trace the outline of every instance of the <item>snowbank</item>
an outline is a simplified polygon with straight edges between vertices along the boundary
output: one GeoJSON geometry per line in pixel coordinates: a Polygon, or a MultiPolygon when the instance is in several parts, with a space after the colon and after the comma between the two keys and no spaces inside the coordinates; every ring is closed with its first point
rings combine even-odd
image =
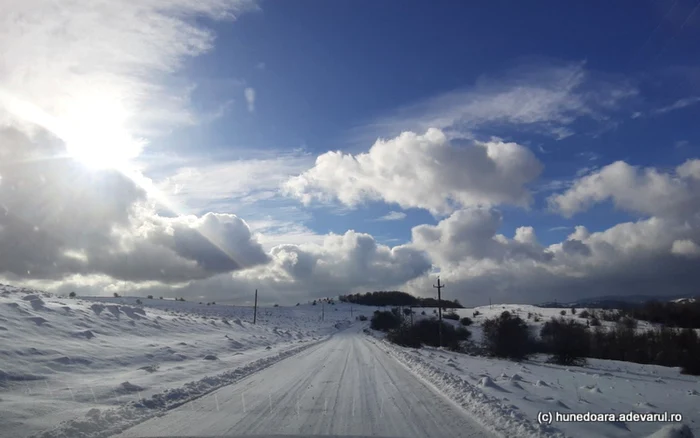
{"type": "Polygon", "coordinates": [[[321,306],[259,308],[257,324],[252,325],[252,308],[141,298],[141,305],[136,297],[116,298],[63,298],[33,290],[0,285],[0,397],[2,404],[0,411],[1,435],[21,437],[46,430],[67,419],[92,415],[101,412],[100,419],[108,415],[112,418],[123,412],[113,410],[141,400],[150,400],[169,393],[169,403],[189,397],[216,386],[222,373],[232,370],[243,370],[267,360],[282,357],[288,352],[314,343],[343,328],[351,317],[349,308],[326,306],[324,321],[321,321],[321,306]],[[195,389],[186,386],[206,376],[206,386],[198,382],[195,389]]]}

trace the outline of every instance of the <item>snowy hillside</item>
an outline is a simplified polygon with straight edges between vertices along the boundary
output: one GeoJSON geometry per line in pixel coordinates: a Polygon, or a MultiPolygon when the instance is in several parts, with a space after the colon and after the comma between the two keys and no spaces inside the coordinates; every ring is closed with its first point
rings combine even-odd
{"type": "MultiPolygon", "coordinates": [[[[142,299],[143,305],[136,305],[136,298],[60,298],[36,291],[0,286],[0,378],[1,403],[0,420],[2,436],[25,436],[46,429],[70,417],[83,417],[90,409],[114,406],[183,386],[206,376],[212,376],[313,343],[334,332],[351,317],[348,309],[334,310],[335,306],[325,306],[325,320],[320,322],[321,306],[304,305],[288,308],[261,308],[258,312],[258,324],[252,325],[253,308],[142,299]]],[[[226,382],[225,378],[210,384],[214,386],[226,382]]],[[[184,393],[179,401],[185,401],[188,395],[184,393]]]]}
{"type": "MultiPolygon", "coordinates": [[[[369,337],[363,331],[370,323],[355,320],[360,314],[369,317],[379,308],[342,303],[259,308],[257,324],[252,325],[252,308],[157,299],[82,297],[71,299],[9,286],[0,286],[0,404],[0,436],[72,436],[99,437],[122,433],[128,436],[159,434],[166,425],[176,433],[199,431],[197,418],[209,418],[217,431],[238,430],[275,433],[290,432],[290,427],[326,433],[351,434],[397,431],[387,425],[403,424],[401,432],[410,435],[432,420],[447,436],[468,427],[472,436],[588,437],[644,437],[664,429],[665,424],[621,422],[537,424],[538,411],[619,413],[634,412],[680,412],[688,431],[700,436],[700,382],[697,377],[680,374],[677,368],[590,359],[584,367],[566,367],[546,363],[543,355],[521,362],[471,356],[435,348],[407,349],[384,342],[378,332],[369,337]],[[439,421],[434,418],[436,405],[443,397],[451,400],[439,421]],[[317,416],[321,398],[325,409],[336,409],[335,417],[317,416]],[[351,418],[357,408],[362,421],[333,422],[327,418],[351,418]],[[219,413],[220,402],[237,413],[219,413]],[[352,400],[344,399],[339,387],[353,393],[352,400]],[[276,408],[282,417],[267,418],[276,408]],[[407,387],[413,388],[413,398],[404,394],[407,387]]],[[[481,323],[505,310],[523,317],[534,330],[563,310],[521,305],[497,305],[455,311],[474,320],[471,339],[481,340],[481,323]]],[[[414,320],[433,316],[433,308],[414,308],[414,320]]],[[[565,317],[583,320],[567,309],[565,317]]]]}

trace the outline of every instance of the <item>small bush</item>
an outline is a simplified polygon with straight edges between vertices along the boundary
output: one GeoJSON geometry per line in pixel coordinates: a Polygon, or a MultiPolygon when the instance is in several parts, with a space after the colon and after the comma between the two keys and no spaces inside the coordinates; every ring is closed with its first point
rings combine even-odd
{"type": "Polygon", "coordinates": [[[161,296],[158,298],[161,300],[163,300],[163,297],[161,296]]]}
{"type": "MultiPolygon", "coordinates": [[[[387,336],[387,340],[396,344],[408,347],[418,348],[424,345],[428,345],[436,347],[440,347],[440,322],[434,318],[420,320],[415,325],[403,325],[395,329],[391,330],[387,336]]],[[[461,342],[466,341],[470,338],[471,334],[468,330],[463,327],[455,327],[451,324],[442,322],[442,346],[446,347],[452,350],[459,350],[461,342]]]]}
{"type": "Polygon", "coordinates": [[[368,318],[364,315],[359,315],[358,318],[359,321],[367,321],[368,318]]]}
{"type": "Polygon", "coordinates": [[[136,302],[137,305],[141,305],[142,303],[143,302],[139,299],[137,299],[136,302]]]}
{"type": "Polygon", "coordinates": [[[445,313],[447,314],[443,314],[443,318],[446,319],[452,320],[459,321],[460,318],[458,314],[454,313],[445,313]]]}
{"type": "Polygon", "coordinates": [[[426,312],[425,311],[421,311],[421,315],[426,315],[426,312]]]}
{"type": "Polygon", "coordinates": [[[279,305],[278,304],[274,304],[273,308],[274,307],[279,307],[279,305]]]}
{"type": "Polygon", "coordinates": [[[633,318],[627,316],[623,316],[625,317],[620,318],[617,323],[623,327],[629,329],[636,329],[638,324],[637,320],[633,318]]]}
{"type": "Polygon", "coordinates": [[[296,306],[300,306],[300,303],[297,303],[296,306]]]}
{"type": "Polygon", "coordinates": [[[476,309],[473,313],[473,317],[475,317],[481,314],[480,313],[478,310],[477,311],[476,309]]]}
{"type": "Polygon", "coordinates": [[[116,292],[115,291],[113,295],[115,298],[119,298],[121,296],[116,292]]]}
{"type": "Polygon", "coordinates": [[[565,310],[561,310],[560,313],[560,315],[564,316],[566,315],[566,311],[565,310]]]}
{"type": "Polygon", "coordinates": [[[532,313],[530,312],[528,312],[527,317],[527,319],[531,319],[532,317],[532,313]]]}
{"type": "Polygon", "coordinates": [[[574,315],[576,314],[576,310],[575,307],[571,307],[571,314],[574,315]]]}
{"type": "Polygon", "coordinates": [[[483,347],[488,354],[497,357],[509,358],[515,360],[521,360],[526,358],[532,352],[534,341],[527,325],[519,316],[512,316],[509,312],[505,311],[498,317],[486,320],[483,325],[483,347]]]}
{"type": "Polygon", "coordinates": [[[312,303],[313,306],[316,306],[317,305],[317,301],[315,299],[312,303]]]}
{"type": "Polygon", "coordinates": [[[409,308],[404,308],[403,310],[403,314],[406,316],[410,316],[412,314],[412,310],[409,308]]]}
{"type": "Polygon", "coordinates": [[[550,362],[562,365],[581,365],[585,363],[585,358],[589,353],[589,336],[585,326],[571,319],[566,319],[562,318],[554,319],[545,323],[540,332],[541,343],[545,352],[551,354],[550,362]]]}
{"type": "Polygon", "coordinates": [[[468,317],[464,317],[460,319],[460,323],[464,326],[468,326],[472,325],[473,321],[469,318],[468,317]]]}
{"type": "Polygon", "coordinates": [[[590,313],[586,310],[583,311],[579,313],[579,315],[580,318],[588,318],[590,317],[590,313]]]}
{"type": "Polygon", "coordinates": [[[76,294],[73,290],[69,295],[70,298],[75,298],[76,296],[76,294]]]}
{"type": "Polygon", "coordinates": [[[601,326],[601,323],[599,319],[598,318],[594,316],[590,321],[590,326],[596,327],[601,326]]]}
{"type": "Polygon", "coordinates": [[[371,319],[370,327],[374,330],[384,331],[388,331],[399,327],[401,323],[400,317],[393,312],[389,311],[375,311],[371,319]]]}
{"type": "Polygon", "coordinates": [[[540,320],[541,320],[539,315],[534,315],[533,320],[535,322],[540,322],[540,320]]]}
{"type": "Polygon", "coordinates": [[[153,299],[153,295],[148,295],[147,298],[149,299],[153,299]]]}

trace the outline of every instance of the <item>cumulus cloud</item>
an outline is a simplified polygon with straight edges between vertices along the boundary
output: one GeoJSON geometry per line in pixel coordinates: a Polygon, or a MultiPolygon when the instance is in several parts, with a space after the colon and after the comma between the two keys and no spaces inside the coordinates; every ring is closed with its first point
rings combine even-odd
{"type": "Polygon", "coordinates": [[[113,170],[90,171],[71,158],[31,159],[35,151],[45,152],[61,146],[60,142],[42,141],[40,136],[32,138],[19,131],[8,128],[0,131],[0,144],[5,160],[0,161],[0,209],[0,274],[16,278],[60,280],[75,274],[88,275],[105,275],[125,281],[159,281],[177,283],[244,268],[266,262],[266,256],[245,222],[233,215],[209,214],[202,217],[190,216],[163,217],[158,215],[143,189],[119,171],[113,170]]]}
{"type": "Polygon", "coordinates": [[[682,240],[677,240],[673,242],[671,249],[672,253],[677,255],[689,257],[696,257],[700,256],[700,246],[691,240],[687,239],[682,240]]]}
{"type": "Polygon", "coordinates": [[[470,208],[456,212],[436,225],[420,225],[412,229],[412,246],[427,252],[431,257],[434,263],[442,267],[481,260],[489,260],[499,262],[512,259],[548,260],[552,257],[538,242],[533,227],[521,227],[516,230],[514,238],[510,239],[497,232],[502,223],[502,214],[496,210],[483,208],[470,208]]]}
{"type": "Polygon", "coordinates": [[[328,235],[318,242],[299,244],[285,244],[274,247],[270,252],[270,263],[230,274],[222,274],[176,286],[166,286],[161,283],[138,283],[109,281],[99,277],[79,277],[55,287],[60,292],[80,290],[82,282],[88,290],[93,290],[100,285],[105,285],[104,293],[121,292],[137,293],[141,295],[202,297],[214,298],[218,301],[232,300],[239,303],[251,300],[255,289],[259,290],[262,303],[292,304],[301,300],[332,296],[351,291],[361,291],[397,287],[412,279],[426,274],[432,265],[429,258],[421,251],[406,245],[391,248],[377,243],[372,236],[350,230],[342,235],[328,235]]]}
{"type": "Polygon", "coordinates": [[[403,208],[423,208],[435,214],[448,213],[459,207],[508,203],[525,206],[531,202],[531,196],[526,186],[540,174],[542,166],[531,151],[521,145],[496,140],[460,145],[451,143],[442,131],[430,128],[424,135],[406,132],[391,140],[378,140],[367,153],[355,155],[338,152],[328,152],[318,157],[314,167],[298,176],[290,179],[285,185],[286,192],[297,197],[307,204],[314,200],[328,201],[336,199],[346,206],[355,207],[366,201],[380,201],[397,204],[403,208]]]}
{"type": "Polygon", "coordinates": [[[0,26],[0,48],[4,60],[0,75],[0,275],[18,281],[60,281],[71,278],[100,278],[114,281],[180,283],[263,264],[269,260],[245,222],[234,215],[208,214],[201,217],[167,214],[151,201],[151,182],[135,170],[127,172],[121,167],[91,170],[75,159],[102,158],[101,164],[110,164],[112,158],[128,159],[140,153],[146,138],[180,125],[198,122],[198,115],[187,105],[191,84],[176,83],[169,75],[180,68],[184,59],[210,50],[214,35],[197,24],[196,17],[229,18],[251,6],[250,2],[222,0],[160,2],[156,0],[75,3],[31,1],[4,3],[0,26]]]}
{"type": "Polygon", "coordinates": [[[621,161],[610,164],[597,171],[579,179],[565,192],[551,196],[548,201],[552,209],[568,217],[585,210],[594,204],[610,200],[620,209],[645,215],[679,217],[697,212],[700,205],[700,170],[699,160],[690,160],[670,172],[666,172],[653,168],[640,168],[621,161]]]}
{"type": "MultiPolygon", "coordinates": [[[[459,212],[434,227],[427,228],[432,233],[425,237],[424,226],[414,228],[414,245],[427,251],[440,271],[441,277],[449,284],[444,296],[457,299],[469,305],[480,305],[490,302],[513,302],[536,303],[556,299],[564,301],[597,296],[643,294],[656,295],[693,294],[700,277],[692,263],[697,263],[694,243],[700,236],[700,224],[697,219],[691,221],[666,218],[650,218],[635,222],[621,223],[601,232],[591,233],[581,226],[565,240],[542,248],[530,239],[531,231],[523,228],[511,239],[493,232],[498,213],[481,211],[467,214],[459,212]]],[[[422,276],[408,282],[405,289],[423,296],[431,293],[431,279],[422,276]]]]}

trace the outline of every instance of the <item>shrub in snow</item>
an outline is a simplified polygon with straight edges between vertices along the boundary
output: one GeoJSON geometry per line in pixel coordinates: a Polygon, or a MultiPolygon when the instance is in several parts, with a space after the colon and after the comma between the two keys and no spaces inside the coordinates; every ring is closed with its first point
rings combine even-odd
{"type": "Polygon", "coordinates": [[[359,321],[367,321],[367,317],[364,315],[359,315],[358,318],[359,321]]]}
{"type": "Polygon", "coordinates": [[[116,292],[114,292],[113,296],[116,298],[120,297],[120,295],[116,292]]]}
{"type": "Polygon", "coordinates": [[[447,313],[443,315],[443,318],[446,319],[458,321],[460,318],[458,317],[460,316],[455,313],[447,313]]]}
{"type": "Polygon", "coordinates": [[[566,316],[566,312],[565,310],[561,310],[560,313],[560,315],[564,316],[565,314],[566,316]]]}
{"type": "Polygon", "coordinates": [[[586,310],[583,311],[579,313],[579,315],[580,318],[588,318],[590,317],[590,313],[586,310]]]}
{"type": "Polygon", "coordinates": [[[399,327],[401,323],[401,319],[396,313],[389,311],[375,311],[371,319],[370,327],[375,330],[386,331],[399,327]]]}
{"type": "Polygon", "coordinates": [[[141,305],[142,303],[143,302],[139,299],[137,299],[136,302],[136,304],[141,305]]]}
{"type": "Polygon", "coordinates": [[[403,310],[403,314],[406,316],[410,316],[412,312],[413,311],[409,308],[404,308],[403,310]]]}
{"type": "Polygon", "coordinates": [[[551,354],[550,361],[562,365],[580,365],[585,363],[585,358],[589,353],[589,336],[585,326],[573,320],[567,320],[563,318],[553,319],[545,323],[540,332],[541,344],[543,348],[544,352],[551,354]]]}
{"type": "Polygon", "coordinates": [[[597,326],[601,326],[600,320],[596,317],[594,316],[590,321],[590,326],[597,327],[597,326]]]}
{"type": "Polygon", "coordinates": [[[576,314],[576,310],[575,307],[572,307],[571,310],[571,314],[574,315],[576,314]]]}
{"type": "Polygon", "coordinates": [[[460,319],[460,323],[464,326],[468,326],[472,325],[473,321],[469,318],[468,317],[464,317],[460,319]]]}
{"type": "Polygon", "coordinates": [[[76,294],[73,290],[69,295],[70,298],[75,298],[76,296],[76,294]]]}
{"type": "Polygon", "coordinates": [[[491,356],[508,358],[516,360],[521,360],[526,358],[532,352],[534,341],[527,325],[519,316],[513,316],[505,310],[499,317],[488,319],[483,323],[483,346],[486,352],[491,356]]]}
{"type": "Polygon", "coordinates": [[[623,327],[629,329],[636,329],[638,324],[637,322],[638,321],[633,318],[627,316],[623,316],[625,317],[620,318],[617,323],[623,327]]]}
{"type": "MultiPolygon", "coordinates": [[[[434,318],[420,320],[413,325],[405,324],[389,332],[386,339],[396,344],[409,347],[418,348],[423,345],[427,345],[436,347],[440,347],[440,322],[434,318]]],[[[442,322],[442,346],[455,351],[460,350],[461,342],[466,341],[470,338],[471,334],[468,330],[462,327],[455,328],[453,325],[442,322]]]]}
{"type": "Polygon", "coordinates": [[[153,299],[153,295],[148,295],[147,298],[149,299],[153,299]]]}
{"type": "Polygon", "coordinates": [[[481,314],[480,313],[478,310],[477,311],[476,309],[473,313],[473,317],[475,317],[481,314]]]}

